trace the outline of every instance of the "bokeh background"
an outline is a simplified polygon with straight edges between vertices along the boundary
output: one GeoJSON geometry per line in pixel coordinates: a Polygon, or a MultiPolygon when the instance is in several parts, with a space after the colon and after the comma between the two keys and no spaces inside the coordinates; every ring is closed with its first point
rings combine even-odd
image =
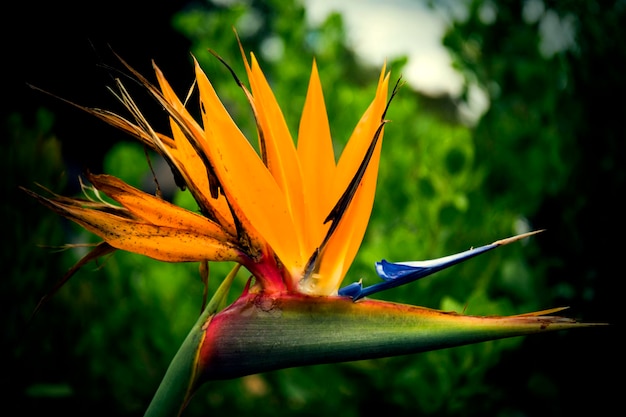
{"type": "MultiPolygon", "coordinates": [[[[289,369],[206,385],[192,401],[186,416],[219,415],[369,416],[380,410],[394,416],[532,416],[609,415],[624,407],[621,400],[623,363],[617,336],[622,330],[621,296],[625,225],[622,199],[625,185],[626,1],[506,1],[426,2],[389,2],[409,8],[420,7],[446,24],[438,39],[461,83],[455,91],[432,91],[407,81],[388,113],[377,198],[367,235],[346,281],[376,282],[372,263],[383,258],[395,261],[425,259],[443,256],[530,229],[544,228],[548,231],[520,244],[508,246],[414,284],[380,294],[380,298],[471,314],[515,314],[557,306],[571,306],[565,314],[586,321],[611,322],[611,327],[512,339],[395,358],[289,369]]],[[[181,95],[190,87],[193,75],[190,53],[197,57],[243,130],[255,138],[251,112],[227,70],[206,51],[211,47],[243,77],[245,73],[232,28],[236,28],[246,50],[255,52],[272,83],[293,133],[297,128],[313,57],[317,60],[338,153],[371,98],[381,64],[362,57],[369,48],[365,38],[349,37],[348,21],[367,17],[372,39],[391,38],[386,62],[394,80],[415,67],[411,57],[395,44],[420,43],[413,26],[384,17],[385,1],[364,1],[350,12],[310,16],[319,2],[237,0],[146,2],[113,0],[99,3],[48,2],[38,1],[14,3],[3,24],[2,191],[3,237],[1,295],[4,314],[2,400],[12,415],[36,414],[137,416],[143,413],[174,354],[199,312],[203,288],[195,264],[170,265],[119,252],[101,264],[86,266],[30,321],[36,303],[83,253],[80,249],[57,251],[65,243],[94,242],[92,237],[43,208],[17,188],[41,184],[60,194],[79,193],[77,178],[83,170],[111,173],[147,190],[154,186],[143,149],[121,133],[55,98],[30,88],[28,83],[79,104],[122,111],[107,88],[122,72],[113,51],[151,79],[153,59],[181,95]]],[[[168,173],[155,157],[150,158],[168,198],[195,210],[189,196],[170,187],[168,173]]],[[[164,126],[163,114],[128,79],[127,84],[156,126],[164,126]]],[[[230,266],[211,265],[211,289],[230,266]]]]}

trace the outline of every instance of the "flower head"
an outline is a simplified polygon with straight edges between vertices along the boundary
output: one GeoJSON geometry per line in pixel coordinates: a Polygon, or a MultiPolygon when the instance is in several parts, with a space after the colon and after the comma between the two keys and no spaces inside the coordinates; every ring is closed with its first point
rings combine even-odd
{"type": "Polygon", "coordinates": [[[389,75],[383,66],[373,100],[357,124],[340,157],[336,162],[318,70],[314,61],[296,143],[291,136],[279,105],[254,55],[247,60],[242,49],[250,90],[233,74],[249,100],[257,125],[259,153],[237,126],[218,97],[209,79],[195,60],[195,84],[198,90],[201,119],[196,121],[155,64],[158,87],[126,65],[169,114],[171,132],[155,132],[118,79],[119,97],[131,114],[130,118],[99,109],[82,108],[129,133],[165,158],[181,185],[190,191],[199,207],[200,214],[189,211],[135,188],[112,176],[87,174],[87,178],[96,192],[102,192],[120,204],[114,205],[101,201],[59,197],[37,197],[51,208],[99,236],[112,248],[134,252],[169,262],[202,261],[235,261],[245,266],[255,277],[255,288],[271,292],[296,292],[312,295],[335,295],[360,246],[373,205],[387,106],[389,75]]]}

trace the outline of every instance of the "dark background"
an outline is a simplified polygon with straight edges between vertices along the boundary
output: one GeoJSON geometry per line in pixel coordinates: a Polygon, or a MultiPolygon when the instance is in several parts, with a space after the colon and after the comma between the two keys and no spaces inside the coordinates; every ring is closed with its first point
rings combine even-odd
{"type": "Polygon", "coordinates": [[[151,72],[151,61],[155,60],[174,79],[188,78],[189,68],[182,64],[189,60],[190,41],[172,28],[171,20],[174,13],[183,9],[189,2],[183,1],[150,2],[144,1],[115,1],[103,3],[46,2],[37,0],[12,4],[12,11],[4,16],[7,21],[14,19],[20,24],[4,24],[2,30],[4,61],[5,86],[8,96],[2,112],[19,112],[31,118],[39,107],[55,108],[55,134],[72,144],[63,147],[67,159],[85,161],[86,166],[99,163],[98,158],[112,142],[110,138],[112,130],[90,117],[84,117],[75,109],[28,87],[29,84],[77,103],[108,108],[114,105],[115,100],[105,86],[111,84],[110,72],[104,67],[115,62],[112,51],[130,62],[141,73],[151,72]]]}

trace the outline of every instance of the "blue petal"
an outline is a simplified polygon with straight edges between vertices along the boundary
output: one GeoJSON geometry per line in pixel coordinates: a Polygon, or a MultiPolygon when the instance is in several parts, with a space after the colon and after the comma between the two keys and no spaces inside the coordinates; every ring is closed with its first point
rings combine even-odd
{"type": "Polygon", "coordinates": [[[361,295],[363,289],[361,281],[359,281],[350,284],[338,290],[339,295],[353,298],[355,300],[362,297],[361,295]]]}
{"type": "Polygon", "coordinates": [[[432,260],[422,261],[392,263],[385,260],[375,263],[376,271],[383,281],[364,288],[360,281],[339,289],[339,295],[351,297],[354,301],[374,293],[399,286],[419,279],[439,271],[486,252],[499,246],[513,242],[541,231],[540,230],[497,241],[491,244],[472,249],[452,255],[432,260]]]}

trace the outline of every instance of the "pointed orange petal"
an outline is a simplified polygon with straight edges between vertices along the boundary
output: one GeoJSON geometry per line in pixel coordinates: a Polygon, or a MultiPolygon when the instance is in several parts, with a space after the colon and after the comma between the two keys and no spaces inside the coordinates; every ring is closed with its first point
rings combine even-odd
{"type": "MultiPolygon", "coordinates": [[[[170,146],[166,146],[168,154],[185,180],[192,193],[204,209],[211,211],[211,215],[223,226],[228,229],[230,233],[235,234],[234,224],[230,210],[224,197],[213,198],[210,193],[211,186],[205,161],[199,156],[197,150],[183,131],[180,125],[174,118],[170,118],[170,124],[174,141],[170,146]]],[[[196,138],[203,138],[204,132],[193,118],[173,90],[158,67],[154,65],[155,72],[164,98],[179,115],[185,124],[186,130],[196,138]]],[[[194,139],[198,141],[202,139],[194,139]]]]}
{"type": "Polygon", "coordinates": [[[201,99],[205,136],[201,144],[205,153],[212,163],[224,189],[227,199],[252,240],[256,242],[256,248],[262,247],[264,240],[268,243],[284,264],[291,268],[298,268],[299,253],[298,248],[292,243],[296,241],[293,223],[284,194],[254,149],[233,121],[221,102],[207,77],[196,61],[196,75],[201,99]]]}
{"type": "Polygon", "coordinates": [[[110,175],[90,175],[89,180],[96,188],[121,204],[137,218],[144,222],[159,226],[166,226],[189,231],[196,231],[219,240],[228,241],[234,238],[224,231],[220,225],[202,216],[179,207],[162,199],[139,190],[110,175]]]}
{"type": "Polygon", "coordinates": [[[172,155],[178,162],[181,174],[186,178],[186,182],[192,194],[203,207],[205,209],[209,211],[208,216],[213,218],[226,230],[232,235],[236,236],[236,229],[230,208],[224,195],[218,193],[217,198],[212,197],[210,190],[216,185],[210,183],[207,168],[204,161],[199,157],[196,151],[189,142],[177,123],[172,120],[171,125],[173,137],[175,140],[176,147],[170,149],[172,155]]]}
{"type": "MultiPolygon", "coordinates": [[[[302,290],[311,293],[327,295],[336,293],[360,246],[368,224],[374,200],[383,135],[382,130],[368,166],[355,194],[335,230],[330,237],[322,255],[317,275],[312,277],[311,281],[303,284],[302,290]]],[[[335,203],[341,196],[357,171],[381,123],[386,106],[387,99],[389,75],[385,75],[385,68],[382,69],[375,98],[357,125],[346,146],[337,167],[333,194],[335,203]]],[[[330,206],[329,211],[334,207],[330,206]]]]}
{"type": "MultiPolygon", "coordinates": [[[[384,66],[381,72],[375,98],[359,121],[343,151],[337,165],[337,173],[334,194],[335,196],[333,204],[337,201],[352,179],[365,155],[373,137],[381,122],[381,118],[385,109],[386,105],[388,89],[389,73],[385,77],[384,66]]],[[[332,209],[332,205],[328,210],[332,209]]]]}
{"type": "Polygon", "coordinates": [[[260,140],[265,153],[267,167],[285,196],[289,211],[296,229],[296,239],[291,244],[298,244],[301,258],[305,259],[311,254],[306,251],[303,239],[305,227],[304,201],[301,170],[293,139],[289,131],[282,112],[268,82],[263,73],[254,54],[251,54],[251,65],[246,64],[246,69],[251,86],[252,93],[254,100],[253,104],[258,118],[260,140]]]}
{"type": "Polygon", "coordinates": [[[354,259],[362,242],[370,217],[375,195],[379,162],[380,157],[382,133],[367,170],[363,177],[362,182],[346,212],[333,234],[329,239],[320,262],[319,275],[324,278],[317,283],[317,293],[326,294],[335,294],[354,259]]]}
{"type": "Polygon", "coordinates": [[[77,223],[89,231],[99,236],[112,246],[116,248],[148,256],[158,260],[172,262],[201,261],[205,260],[216,261],[241,261],[241,253],[233,244],[226,242],[204,233],[202,228],[197,230],[186,230],[167,226],[151,224],[119,216],[109,213],[62,203],[41,197],[37,197],[43,202],[58,213],[77,223]]]}
{"type": "Polygon", "coordinates": [[[313,63],[308,90],[299,128],[297,150],[301,168],[304,194],[307,251],[310,256],[323,240],[329,226],[324,222],[329,213],[328,207],[333,205],[330,200],[336,166],[333,146],[324,98],[317,68],[315,62],[313,63]]]}

